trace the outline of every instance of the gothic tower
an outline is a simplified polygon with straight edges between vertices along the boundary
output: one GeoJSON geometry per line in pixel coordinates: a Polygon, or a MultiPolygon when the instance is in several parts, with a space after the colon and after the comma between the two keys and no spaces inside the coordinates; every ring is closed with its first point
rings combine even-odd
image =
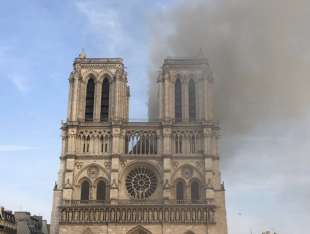
{"type": "Polygon", "coordinates": [[[74,69],[69,78],[70,84],[68,115],[67,121],[62,124],[62,149],[58,179],[54,189],[54,195],[51,226],[51,234],[61,233],[148,234],[186,233],[191,234],[227,234],[224,187],[220,178],[218,149],[217,144],[219,127],[213,116],[212,103],[213,77],[206,59],[201,57],[165,59],[161,73],[158,79],[159,93],[158,102],[160,115],[158,121],[148,122],[128,122],[128,111],[129,89],[127,85],[127,76],[122,59],[87,58],[84,53],[74,60],[74,69]]]}

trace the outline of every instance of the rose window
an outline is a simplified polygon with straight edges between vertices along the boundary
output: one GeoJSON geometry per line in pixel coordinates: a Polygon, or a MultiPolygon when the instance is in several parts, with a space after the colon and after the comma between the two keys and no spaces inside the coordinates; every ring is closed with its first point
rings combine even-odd
{"type": "Polygon", "coordinates": [[[131,170],[126,179],[126,187],[128,192],[131,196],[132,197],[136,199],[145,199],[149,197],[153,194],[156,189],[157,185],[157,178],[153,171],[145,167],[138,167],[132,170],[131,170]]]}

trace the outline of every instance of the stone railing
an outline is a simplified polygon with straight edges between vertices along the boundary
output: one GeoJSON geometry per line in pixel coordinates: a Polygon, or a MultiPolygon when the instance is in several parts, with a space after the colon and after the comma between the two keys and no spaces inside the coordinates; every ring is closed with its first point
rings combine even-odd
{"type": "Polygon", "coordinates": [[[189,206],[167,205],[145,205],[141,206],[135,205],[109,205],[102,207],[98,207],[70,206],[72,207],[65,206],[59,207],[61,215],[60,220],[61,224],[102,224],[108,223],[129,224],[156,224],[160,223],[185,224],[215,224],[215,206],[196,204],[189,206]]]}
{"type": "MultiPolygon", "coordinates": [[[[137,200],[131,199],[133,200],[123,199],[122,199],[117,201],[119,206],[120,205],[173,205],[177,206],[192,205],[211,205],[213,201],[209,200],[193,200],[195,201],[189,200],[152,200],[148,199],[142,200],[137,200]]],[[[63,202],[63,206],[69,206],[67,207],[74,206],[95,206],[100,207],[107,206],[111,205],[109,201],[101,200],[64,200],[63,202]]]]}

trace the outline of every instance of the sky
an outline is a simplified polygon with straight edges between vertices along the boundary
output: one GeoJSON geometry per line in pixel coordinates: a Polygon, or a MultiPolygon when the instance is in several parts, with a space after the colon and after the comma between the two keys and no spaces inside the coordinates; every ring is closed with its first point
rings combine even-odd
{"type": "Polygon", "coordinates": [[[308,72],[310,56],[308,43],[309,35],[306,24],[309,20],[309,4],[302,0],[289,4],[288,0],[261,1],[255,5],[252,1],[238,0],[232,1],[224,0],[217,6],[204,4],[211,1],[173,1],[132,0],[128,1],[88,0],[40,0],[3,1],[0,10],[0,26],[1,30],[0,45],[0,130],[0,204],[11,210],[26,210],[49,219],[52,205],[52,190],[58,171],[60,151],[60,123],[67,118],[68,77],[72,69],[73,60],[83,48],[89,57],[123,57],[127,70],[131,92],[130,103],[130,120],[146,120],[148,111],[148,90],[152,88],[152,72],[159,67],[163,57],[172,55],[189,56],[202,47],[215,73],[215,82],[219,84],[216,90],[218,113],[222,128],[220,145],[222,178],[225,182],[228,226],[231,234],[260,233],[268,229],[281,234],[298,234],[307,230],[310,208],[309,202],[310,192],[310,128],[309,87],[308,72]]]}

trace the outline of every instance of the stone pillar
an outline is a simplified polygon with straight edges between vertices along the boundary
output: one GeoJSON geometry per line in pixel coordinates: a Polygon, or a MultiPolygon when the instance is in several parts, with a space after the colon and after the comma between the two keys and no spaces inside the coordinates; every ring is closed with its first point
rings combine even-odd
{"type": "Polygon", "coordinates": [[[160,74],[157,83],[158,81],[159,87],[159,116],[160,120],[163,120],[164,118],[164,89],[163,78],[161,74],[160,74]]]}
{"type": "Polygon", "coordinates": [[[102,81],[98,80],[96,80],[95,85],[94,103],[94,119],[93,117],[94,122],[100,122],[101,106],[101,99],[102,85],[102,81]]]}
{"type": "Polygon", "coordinates": [[[164,169],[163,182],[163,194],[164,202],[169,202],[170,199],[172,199],[171,194],[171,180],[170,182],[171,176],[171,143],[172,131],[171,126],[164,126],[163,131],[162,145],[163,153],[163,165],[164,169]]]}
{"type": "Polygon", "coordinates": [[[111,204],[117,204],[118,200],[119,184],[119,174],[120,158],[120,154],[124,151],[120,148],[121,142],[121,137],[122,135],[120,126],[113,126],[112,129],[112,160],[111,169],[110,188],[110,198],[111,204]]]}
{"type": "Polygon", "coordinates": [[[174,85],[171,80],[171,78],[172,74],[166,73],[162,74],[159,80],[160,86],[160,95],[159,97],[160,101],[159,111],[160,115],[160,119],[163,121],[169,121],[174,118],[174,85]]]}
{"type": "Polygon", "coordinates": [[[85,113],[86,99],[86,95],[87,83],[82,79],[81,78],[79,84],[79,88],[78,103],[79,103],[78,107],[78,111],[77,116],[78,116],[77,120],[80,121],[85,121],[85,113]]]}
{"type": "Polygon", "coordinates": [[[80,87],[79,89],[81,79],[80,76],[79,72],[75,71],[74,71],[72,75],[72,77],[70,77],[70,88],[72,93],[69,95],[71,95],[71,99],[69,101],[70,108],[71,112],[70,115],[69,120],[73,121],[77,121],[79,116],[79,99],[80,91],[79,93],[80,87]],[[72,81],[72,86],[71,84],[72,81]]]}
{"type": "Polygon", "coordinates": [[[211,72],[208,74],[207,85],[207,95],[206,93],[207,99],[207,109],[206,114],[207,120],[213,120],[214,118],[214,107],[213,109],[214,103],[214,85],[213,74],[211,72]]]}
{"type": "Polygon", "coordinates": [[[212,136],[212,129],[208,127],[205,127],[204,130],[204,145],[205,165],[205,184],[206,182],[205,191],[206,199],[214,199],[215,193],[214,195],[213,175],[213,160],[212,147],[213,149],[212,143],[213,145],[212,136]]]}
{"type": "Polygon", "coordinates": [[[202,85],[203,91],[203,108],[202,106],[203,114],[203,120],[208,120],[208,97],[209,93],[207,92],[209,92],[208,87],[208,81],[206,77],[204,77],[202,85]]]}
{"type": "Polygon", "coordinates": [[[200,76],[196,81],[195,83],[196,99],[196,116],[197,120],[202,120],[204,119],[203,116],[204,107],[203,106],[204,100],[203,102],[204,94],[204,83],[203,78],[202,80],[200,76]]]}
{"type": "Polygon", "coordinates": [[[72,103],[73,99],[73,95],[74,81],[75,83],[73,72],[71,72],[70,76],[68,80],[69,80],[69,90],[67,111],[67,118],[70,122],[72,119],[72,111],[73,107],[72,103]]]}
{"type": "Polygon", "coordinates": [[[115,89],[114,80],[112,79],[110,80],[109,95],[109,115],[108,117],[110,121],[113,119],[114,119],[114,95],[115,89]]]}
{"type": "Polygon", "coordinates": [[[184,121],[188,121],[189,119],[189,106],[188,85],[188,80],[184,78],[181,80],[182,88],[182,120],[184,121]]]}
{"type": "Polygon", "coordinates": [[[59,227],[60,215],[59,206],[61,205],[62,197],[62,191],[59,189],[58,188],[56,184],[53,191],[53,203],[51,217],[50,234],[58,234],[59,232],[59,227]]]}

